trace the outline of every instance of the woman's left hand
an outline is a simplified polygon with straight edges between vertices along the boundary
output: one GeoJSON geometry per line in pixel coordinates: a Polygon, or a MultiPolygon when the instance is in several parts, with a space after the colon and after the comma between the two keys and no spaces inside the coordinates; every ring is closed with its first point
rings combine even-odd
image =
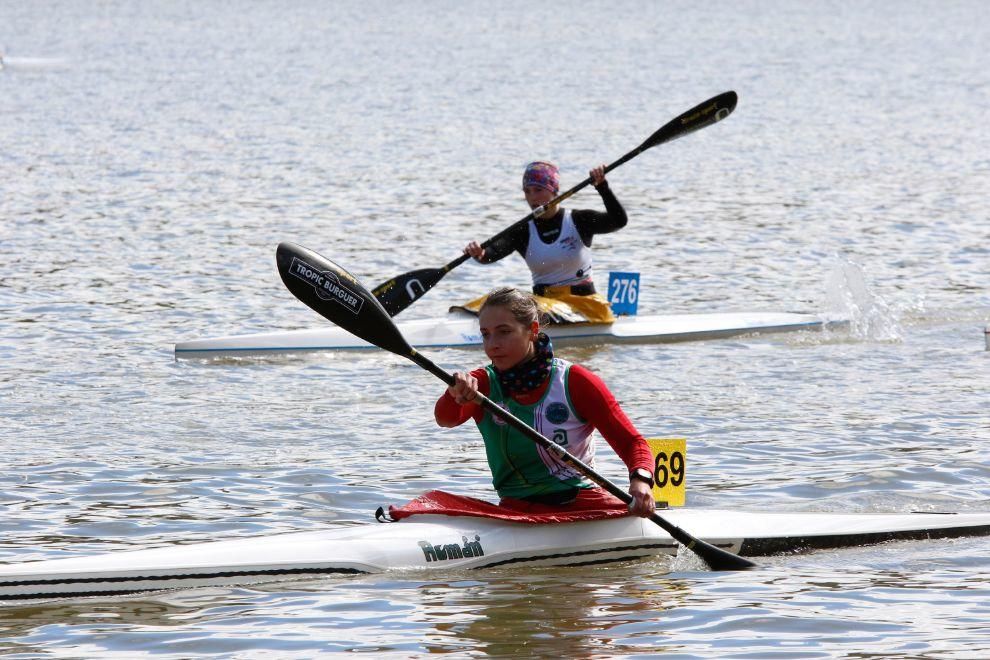
{"type": "Polygon", "coordinates": [[[601,185],[606,182],[605,175],[605,165],[601,165],[589,171],[589,177],[591,178],[593,186],[597,188],[601,185]]]}
{"type": "Polygon", "coordinates": [[[630,481],[630,486],[628,491],[633,501],[627,506],[632,514],[642,517],[647,517],[654,512],[655,506],[651,486],[644,481],[639,479],[634,479],[630,481]]]}

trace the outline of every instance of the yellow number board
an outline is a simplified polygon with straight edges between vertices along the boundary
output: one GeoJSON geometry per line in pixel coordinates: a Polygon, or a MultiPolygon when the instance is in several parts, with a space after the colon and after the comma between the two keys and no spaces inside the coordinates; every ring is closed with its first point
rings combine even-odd
{"type": "Polygon", "coordinates": [[[686,438],[648,438],[647,441],[654,456],[654,476],[655,482],[653,490],[654,499],[658,502],[665,502],[670,506],[681,506],[685,505],[686,481],[686,438]]]}

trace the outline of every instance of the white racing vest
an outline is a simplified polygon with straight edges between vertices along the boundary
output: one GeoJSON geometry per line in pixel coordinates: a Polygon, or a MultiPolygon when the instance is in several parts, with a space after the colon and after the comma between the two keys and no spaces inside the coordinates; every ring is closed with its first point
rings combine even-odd
{"type": "Polygon", "coordinates": [[[591,249],[584,244],[573,221],[570,210],[565,210],[560,233],[555,242],[551,244],[544,243],[537,232],[535,219],[529,223],[529,237],[525,260],[531,271],[534,285],[545,285],[550,286],[572,284],[592,277],[592,258],[591,249]]]}

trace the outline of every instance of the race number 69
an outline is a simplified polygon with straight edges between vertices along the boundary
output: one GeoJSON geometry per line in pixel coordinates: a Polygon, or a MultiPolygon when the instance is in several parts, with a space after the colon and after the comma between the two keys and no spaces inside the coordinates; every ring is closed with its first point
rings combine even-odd
{"type": "Polygon", "coordinates": [[[646,439],[654,456],[654,482],[653,494],[656,501],[665,502],[670,506],[683,506],[685,502],[686,490],[686,438],[650,438],[646,439]]]}

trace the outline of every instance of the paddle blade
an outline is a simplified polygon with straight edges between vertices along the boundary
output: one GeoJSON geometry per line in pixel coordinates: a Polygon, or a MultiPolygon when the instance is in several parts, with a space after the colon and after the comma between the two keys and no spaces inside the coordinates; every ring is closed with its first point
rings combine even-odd
{"type": "Polygon", "coordinates": [[[449,268],[426,268],[404,273],[394,278],[380,284],[373,289],[372,293],[389,315],[395,316],[421,297],[434,286],[449,272],[449,268]]]}
{"type": "Polygon", "coordinates": [[[691,545],[687,546],[708,564],[711,569],[716,571],[743,570],[753,568],[757,566],[754,562],[698,539],[691,545]]]}
{"type": "Polygon", "coordinates": [[[344,269],[313,251],[293,243],[283,242],[277,247],[276,254],[277,267],[283,283],[297,298],[322,316],[356,336],[381,348],[408,358],[414,352],[380,303],[360,282],[344,269]]]}
{"type": "Polygon", "coordinates": [[[701,103],[672,120],[660,128],[641,145],[640,150],[644,150],[663,143],[668,142],[715,123],[725,118],[735,109],[738,99],[737,95],[733,90],[718,95],[701,103]]]}

